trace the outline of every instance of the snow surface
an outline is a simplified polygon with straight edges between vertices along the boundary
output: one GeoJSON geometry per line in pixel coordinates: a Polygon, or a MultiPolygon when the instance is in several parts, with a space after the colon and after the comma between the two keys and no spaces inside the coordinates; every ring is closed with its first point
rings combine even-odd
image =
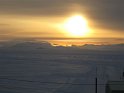
{"type": "Polygon", "coordinates": [[[7,44],[3,45],[0,49],[0,93],[95,93],[95,79],[97,75],[98,81],[98,93],[105,93],[105,85],[108,81],[115,80],[115,81],[119,80],[123,80],[122,78],[122,74],[124,66],[124,45],[113,45],[103,46],[87,45],[79,47],[74,46],[72,47],[54,47],[52,46],[48,43],[43,42],[42,44],[31,42],[23,42],[25,43],[10,44],[12,45],[7,44]],[[96,70],[97,67],[97,72],[96,70]]]}

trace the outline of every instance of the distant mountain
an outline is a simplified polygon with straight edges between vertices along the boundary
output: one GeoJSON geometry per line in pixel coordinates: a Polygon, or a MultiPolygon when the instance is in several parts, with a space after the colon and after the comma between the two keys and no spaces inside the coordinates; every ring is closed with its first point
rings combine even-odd
{"type": "Polygon", "coordinates": [[[47,42],[7,42],[9,43],[5,43],[2,47],[3,48],[9,48],[22,49],[38,49],[39,48],[40,49],[45,48],[49,48],[53,46],[49,43],[47,42]]]}
{"type": "Polygon", "coordinates": [[[45,41],[40,42],[34,41],[20,41],[22,42],[18,41],[20,42],[15,41],[17,42],[11,41],[10,42],[2,43],[1,48],[8,49],[22,49],[27,50],[31,49],[29,50],[40,49],[52,49],[50,48],[55,49],[62,49],[60,50],[65,49],[63,50],[68,49],[66,50],[70,49],[73,50],[77,49],[81,49],[96,50],[124,50],[124,44],[119,44],[105,45],[101,45],[87,44],[80,46],[71,46],[67,47],[61,46],[53,46],[48,42],[43,42],[45,41]]]}
{"type": "Polygon", "coordinates": [[[90,49],[101,50],[124,50],[124,44],[118,44],[104,45],[97,45],[89,44],[85,44],[87,45],[83,45],[82,48],[86,49],[90,49]]]}

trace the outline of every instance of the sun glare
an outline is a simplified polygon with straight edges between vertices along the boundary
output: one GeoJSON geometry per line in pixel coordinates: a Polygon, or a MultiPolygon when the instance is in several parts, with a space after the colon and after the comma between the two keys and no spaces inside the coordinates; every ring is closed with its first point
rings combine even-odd
{"type": "Polygon", "coordinates": [[[87,21],[86,19],[79,15],[75,15],[77,16],[73,16],[68,19],[67,20],[64,24],[64,27],[66,31],[67,31],[69,35],[76,37],[79,37],[86,36],[89,32],[87,21]]]}

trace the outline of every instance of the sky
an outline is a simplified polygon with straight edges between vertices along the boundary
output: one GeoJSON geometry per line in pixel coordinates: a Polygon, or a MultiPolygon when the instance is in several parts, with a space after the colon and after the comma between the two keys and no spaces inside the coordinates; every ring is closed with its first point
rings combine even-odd
{"type": "Polygon", "coordinates": [[[50,42],[59,43],[59,44],[64,42],[62,41],[68,39],[71,40],[67,42],[71,43],[73,42],[73,43],[77,42],[77,44],[84,42],[97,42],[118,43],[124,43],[124,8],[123,3],[124,5],[124,0],[0,0],[0,41],[11,40],[17,40],[21,39],[26,40],[35,40],[33,39],[41,40],[45,40],[50,42]],[[63,24],[71,17],[76,16],[74,15],[79,15],[83,17],[87,22],[88,29],[90,30],[90,33],[86,35],[80,36],[76,36],[76,37],[70,34],[64,29],[63,24]]]}

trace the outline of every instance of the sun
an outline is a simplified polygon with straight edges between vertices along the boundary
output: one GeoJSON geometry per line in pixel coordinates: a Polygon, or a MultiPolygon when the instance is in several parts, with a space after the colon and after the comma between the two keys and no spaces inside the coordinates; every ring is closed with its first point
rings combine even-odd
{"type": "Polygon", "coordinates": [[[79,15],[74,15],[76,16],[73,16],[67,19],[65,23],[64,22],[64,27],[66,31],[67,31],[69,35],[76,37],[80,37],[85,36],[89,33],[89,28],[88,27],[87,20],[83,17],[79,15]]]}

